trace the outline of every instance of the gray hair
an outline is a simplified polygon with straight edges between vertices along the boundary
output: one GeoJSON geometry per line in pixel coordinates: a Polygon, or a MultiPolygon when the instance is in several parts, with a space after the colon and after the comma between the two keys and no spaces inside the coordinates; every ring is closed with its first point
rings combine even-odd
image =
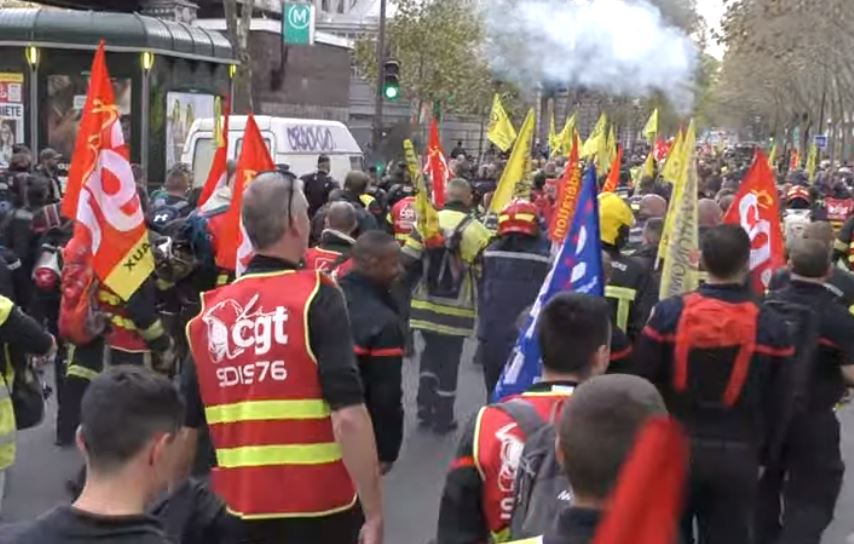
{"type": "Polygon", "coordinates": [[[269,172],[258,175],[248,186],[244,193],[241,211],[243,223],[247,234],[255,249],[263,250],[279,241],[292,226],[292,218],[302,213],[306,213],[308,205],[300,181],[283,175],[277,172],[269,172]],[[288,210],[288,200],[292,189],[293,193],[290,210],[288,210]]]}

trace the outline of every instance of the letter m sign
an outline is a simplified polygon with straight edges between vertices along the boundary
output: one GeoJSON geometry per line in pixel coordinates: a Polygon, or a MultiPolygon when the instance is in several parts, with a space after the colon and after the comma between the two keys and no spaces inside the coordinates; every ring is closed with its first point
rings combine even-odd
{"type": "Polygon", "coordinates": [[[285,3],[283,8],[282,25],[282,34],[284,42],[290,45],[312,45],[314,41],[315,13],[315,8],[313,4],[305,3],[285,3]]]}

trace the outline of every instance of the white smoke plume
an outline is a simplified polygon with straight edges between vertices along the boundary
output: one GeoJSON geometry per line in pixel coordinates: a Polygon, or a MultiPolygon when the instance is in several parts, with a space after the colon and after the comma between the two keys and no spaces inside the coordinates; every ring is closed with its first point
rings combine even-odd
{"type": "Polygon", "coordinates": [[[668,25],[657,8],[642,0],[487,0],[482,3],[486,25],[486,52],[496,77],[532,90],[539,82],[586,88],[624,96],[647,96],[656,89],[665,94],[673,105],[683,113],[687,113],[692,105],[691,85],[697,62],[697,51],[689,37],[679,29],[668,25]]]}

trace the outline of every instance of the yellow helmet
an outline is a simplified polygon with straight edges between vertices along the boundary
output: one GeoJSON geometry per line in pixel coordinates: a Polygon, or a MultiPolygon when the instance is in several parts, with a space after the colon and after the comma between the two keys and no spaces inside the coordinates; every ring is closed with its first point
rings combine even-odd
{"type": "Polygon", "coordinates": [[[625,201],[616,194],[611,192],[607,192],[599,195],[598,199],[599,205],[600,235],[601,241],[615,246],[622,226],[631,227],[635,224],[635,219],[630,207],[625,201]]]}

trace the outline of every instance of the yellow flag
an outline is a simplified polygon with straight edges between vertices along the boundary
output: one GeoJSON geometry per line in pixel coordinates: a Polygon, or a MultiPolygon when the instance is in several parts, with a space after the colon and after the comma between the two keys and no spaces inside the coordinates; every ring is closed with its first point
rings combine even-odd
{"type": "Polygon", "coordinates": [[[522,126],[504,170],[498,183],[491,202],[490,211],[497,214],[511,201],[518,183],[523,182],[530,161],[535,124],[535,113],[532,107],[528,113],[522,126]]]}
{"type": "Polygon", "coordinates": [[[583,145],[580,158],[587,158],[601,151],[607,143],[607,115],[603,112],[590,135],[583,145]]]}
{"type": "Polygon", "coordinates": [[[221,97],[217,96],[214,102],[214,141],[216,147],[222,147],[224,144],[224,140],[222,118],[223,111],[222,108],[222,101],[221,97]]]}
{"type": "Polygon", "coordinates": [[[559,156],[567,156],[570,152],[573,140],[573,135],[576,134],[575,126],[576,120],[576,113],[573,113],[566,121],[562,130],[558,135],[558,139],[559,143],[556,149],[552,150],[552,157],[559,156]]]}
{"type": "Polygon", "coordinates": [[[814,142],[810,147],[806,163],[806,169],[808,177],[810,183],[813,183],[815,180],[817,168],[818,156],[818,150],[817,146],[814,142]]]}
{"type": "Polygon", "coordinates": [[[671,183],[675,183],[679,176],[681,171],[681,167],[680,162],[683,156],[683,143],[684,137],[682,131],[680,130],[676,137],[672,146],[671,147],[663,169],[661,173],[662,178],[667,182],[671,183]]]}
{"type": "Polygon", "coordinates": [[[651,150],[643,165],[642,171],[642,175],[641,179],[648,177],[653,178],[655,175],[655,164],[654,155],[651,150]]]}
{"type": "Polygon", "coordinates": [[[604,174],[610,171],[610,165],[614,162],[617,153],[616,144],[616,139],[613,124],[609,130],[608,136],[603,146],[598,153],[598,158],[599,168],[598,173],[604,174]]]}
{"type": "Polygon", "coordinates": [[[560,143],[559,136],[556,131],[556,125],[554,113],[553,111],[550,120],[549,130],[548,137],[548,142],[550,153],[552,153],[559,147],[560,143]]]}
{"type": "Polygon", "coordinates": [[[677,150],[675,142],[665,167],[665,171],[668,167],[678,170],[673,181],[673,188],[665,220],[658,251],[658,259],[660,260],[666,257],[670,238],[674,232],[674,224],[677,206],[681,205],[684,186],[687,180],[687,165],[693,158],[693,151],[696,139],[695,128],[693,118],[683,139],[681,134],[676,138],[680,146],[677,150]]]}
{"type": "Polygon", "coordinates": [[[776,143],[774,143],[769,153],[768,160],[769,167],[774,171],[776,170],[776,166],[777,152],[778,148],[776,143]]]}
{"type": "Polygon", "coordinates": [[[694,156],[693,121],[686,142],[685,148],[687,152],[680,175],[680,181],[676,184],[678,195],[673,196],[668,214],[673,216],[665,248],[659,293],[661,299],[683,294],[696,289],[699,284],[698,205],[698,178],[694,156]]]}
{"type": "Polygon", "coordinates": [[[430,245],[431,240],[434,240],[441,235],[439,224],[438,214],[431,201],[423,177],[418,158],[415,153],[411,140],[406,139],[403,143],[405,158],[410,175],[416,190],[415,200],[416,220],[416,227],[426,245],[430,245]]]}
{"type": "Polygon", "coordinates": [[[501,151],[506,152],[513,144],[517,135],[515,130],[503,106],[499,95],[496,93],[494,97],[487,133],[487,138],[498,147],[501,151]]]}
{"type": "Polygon", "coordinates": [[[643,133],[647,141],[651,144],[653,143],[658,132],[659,118],[659,111],[657,107],[652,113],[649,118],[643,130],[643,133]]]}

